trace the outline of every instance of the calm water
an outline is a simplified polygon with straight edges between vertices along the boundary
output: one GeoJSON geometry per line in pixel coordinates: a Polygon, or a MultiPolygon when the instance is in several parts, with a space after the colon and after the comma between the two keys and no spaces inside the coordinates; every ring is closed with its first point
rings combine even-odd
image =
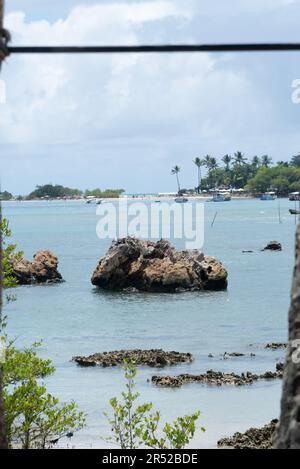
{"type": "MultiPolygon", "coordinates": [[[[64,400],[75,399],[88,414],[88,428],[77,435],[70,444],[78,446],[95,447],[105,446],[100,437],[107,434],[108,428],[103,415],[110,397],[119,394],[122,386],[122,369],[80,368],[70,361],[72,356],[125,348],[160,348],[194,353],[195,360],[192,364],[169,368],[154,373],[178,374],[186,372],[199,373],[209,369],[240,372],[249,370],[253,372],[274,369],[277,360],[282,358],[282,352],[265,351],[261,345],[271,341],[285,341],[287,333],[287,314],[292,271],[295,222],[287,210],[294,205],[286,200],[281,200],[282,225],[278,221],[278,201],[239,200],[228,203],[205,203],[205,234],[204,253],[218,257],[225,264],[229,272],[229,287],[227,292],[167,294],[113,293],[98,291],[90,284],[91,274],[99,259],[106,251],[111,242],[98,239],[95,231],[97,220],[95,207],[81,202],[44,202],[4,203],[4,215],[9,218],[15,240],[28,258],[39,249],[51,249],[60,259],[59,269],[67,282],[51,286],[18,287],[18,300],[7,307],[10,334],[18,338],[17,343],[21,346],[43,338],[42,354],[54,361],[57,371],[47,382],[49,390],[64,400]],[[256,357],[221,360],[218,354],[226,352],[254,352],[256,357]],[[269,240],[279,240],[283,246],[283,252],[259,252],[269,240]],[[216,210],[218,214],[213,229],[210,225],[216,210]],[[244,249],[255,252],[241,254],[244,249]],[[209,353],[214,354],[215,358],[208,358],[209,353]]],[[[151,400],[167,420],[199,408],[202,412],[202,422],[207,428],[206,434],[197,436],[191,447],[214,447],[218,438],[255,425],[261,425],[278,416],[281,382],[261,382],[248,387],[222,389],[191,384],[175,390],[154,388],[147,380],[154,372],[149,368],[140,368],[138,379],[138,388],[145,401],[151,400]]],[[[177,241],[177,247],[184,247],[177,241]]]]}

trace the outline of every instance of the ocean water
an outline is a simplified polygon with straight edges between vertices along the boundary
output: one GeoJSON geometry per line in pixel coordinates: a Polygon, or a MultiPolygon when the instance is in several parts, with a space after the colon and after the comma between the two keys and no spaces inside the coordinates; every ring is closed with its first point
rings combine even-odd
{"type": "MultiPolygon", "coordinates": [[[[287,315],[292,274],[294,250],[295,220],[287,211],[294,206],[290,201],[281,199],[280,204],[282,224],[278,219],[278,201],[236,200],[226,203],[205,203],[205,230],[204,253],[215,256],[224,263],[229,273],[229,290],[222,292],[192,292],[172,294],[160,294],[104,292],[94,288],[90,282],[92,272],[110,244],[110,240],[100,240],[96,234],[97,215],[95,205],[87,205],[82,202],[8,202],[3,204],[4,216],[8,218],[13,232],[13,239],[29,258],[39,249],[49,249],[57,255],[60,261],[59,268],[65,280],[62,284],[46,286],[23,286],[17,288],[17,301],[5,307],[9,320],[8,330],[20,347],[42,339],[41,355],[52,359],[56,367],[56,374],[47,380],[48,389],[65,401],[74,399],[88,415],[88,426],[68,443],[61,444],[79,447],[108,447],[104,440],[110,431],[102,412],[108,411],[108,399],[121,393],[123,385],[122,369],[81,368],[71,361],[72,356],[126,348],[160,348],[194,353],[194,363],[159,370],[143,367],[138,369],[137,388],[143,401],[151,401],[167,421],[197,409],[202,410],[201,422],[206,428],[206,434],[198,433],[190,447],[197,448],[215,447],[219,438],[258,425],[262,425],[279,415],[281,381],[262,381],[250,386],[220,388],[190,384],[178,389],[158,389],[147,380],[154,374],[202,373],[208,370],[241,372],[245,371],[262,372],[275,369],[276,362],[282,360],[284,355],[282,351],[268,351],[263,348],[264,343],[285,341],[287,337],[287,315]],[[265,244],[274,238],[283,244],[283,252],[260,252],[265,244]],[[219,356],[225,352],[255,353],[255,357],[243,357],[224,360],[219,356]],[[213,228],[211,222],[218,211],[213,228]],[[254,253],[241,253],[251,249],[254,253]]],[[[182,240],[172,240],[178,248],[184,248],[182,240]]]]}

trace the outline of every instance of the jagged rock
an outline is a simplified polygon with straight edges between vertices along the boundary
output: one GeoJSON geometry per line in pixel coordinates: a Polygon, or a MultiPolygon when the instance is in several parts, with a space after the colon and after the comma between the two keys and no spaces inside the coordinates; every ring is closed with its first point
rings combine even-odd
{"type": "Polygon", "coordinates": [[[224,359],[240,357],[248,357],[252,358],[256,356],[254,353],[247,354],[238,352],[234,352],[230,353],[226,352],[222,355],[223,360],[224,359]]]}
{"type": "Polygon", "coordinates": [[[233,385],[238,386],[245,385],[249,385],[259,380],[277,379],[283,377],[283,370],[278,370],[274,372],[268,371],[259,375],[248,372],[240,374],[218,372],[210,370],[203,374],[197,375],[187,374],[183,374],[176,376],[152,376],[151,382],[157,386],[166,387],[178,387],[188,383],[196,383],[220,386],[225,385],[233,385]]]}
{"type": "Polygon", "coordinates": [[[285,349],[287,348],[287,344],[285,343],[269,343],[265,345],[265,349],[275,350],[280,349],[285,349]]]}
{"type": "Polygon", "coordinates": [[[274,443],[276,428],[279,420],[275,419],[268,424],[261,428],[251,428],[244,433],[236,432],[232,437],[228,438],[224,438],[218,441],[218,447],[224,447],[238,449],[272,449],[274,443]]]}
{"type": "Polygon", "coordinates": [[[280,251],[282,250],[282,246],[280,242],[275,241],[271,241],[264,247],[263,251],[267,250],[280,251]]]}
{"type": "Polygon", "coordinates": [[[285,365],[285,364],[281,362],[278,362],[276,365],[276,370],[278,371],[282,371],[283,373],[285,365]]]}
{"type": "Polygon", "coordinates": [[[166,352],[161,349],[154,349],[146,350],[135,349],[131,350],[123,350],[99,353],[86,357],[77,356],[72,358],[78,365],[85,366],[97,366],[108,367],[120,365],[126,360],[137,365],[147,365],[151,367],[159,367],[159,368],[167,366],[175,365],[179,363],[188,363],[193,361],[193,356],[189,353],[182,353],[174,351],[166,352]]]}
{"type": "Polygon", "coordinates": [[[142,241],[132,237],[126,237],[113,242],[106,255],[100,259],[99,263],[93,274],[91,281],[93,285],[106,289],[133,289],[152,292],[174,292],[184,290],[196,291],[201,290],[222,290],[227,288],[227,272],[222,263],[210,256],[205,256],[197,250],[187,251],[178,251],[165,240],[161,240],[155,243],[150,241],[142,241]]]}
{"type": "Polygon", "coordinates": [[[15,257],[11,262],[13,270],[13,273],[17,280],[19,285],[23,285],[43,283],[54,283],[63,281],[61,274],[57,271],[58,265],[58,260],[56,256],[49,251],[38,251],[33,257],[33,261],[31,262],[23,258],[15,257]]]}
{"type": "MultiPolygon", "coordinates": [[[[221,358],[225,360],[231,358],[243,357],[247,355],[246,354],[238,352],[224,352],[224,353],[219,355],[221,358]]],[[[214,355],[210,353],[208,356],[209,358],[213,358],[214,356],[214,355]]],[[[248,355],[251,357],[255,356],[256,355],[251,353],[251,354],[248,355]]]]}
{"type": "Polygon", "coordinates": [[[228,357],[241,357],[246,355],[244,353],[236,352],[226,352],[223,354],[223,358],[226,359],[228,357]]]}

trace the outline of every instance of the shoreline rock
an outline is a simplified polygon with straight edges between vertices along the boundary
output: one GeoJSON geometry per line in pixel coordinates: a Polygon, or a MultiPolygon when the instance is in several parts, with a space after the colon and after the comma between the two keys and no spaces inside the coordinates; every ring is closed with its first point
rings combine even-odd
{"type": "Polygon", "coordinates": [[[249,353],[249,354],[238,352],[225,352],[222,354],[218,354],[220,355],[215,356],[211,353],[207,356],[210,358],[219,358],[225,360],[232,358],[239,358],[241,357],[252,358],[256,356],[254,353],[249,353]]]}
{"type": "Polygon", "coordinates": [[[205,256],[197,250],[187,251],[178,251],[166,240],[161,240],[157,242],[142,241],[132,237],[126,237],[113,242],[106,255],[101,258],[91,278],[92,284],[104,289],[121,290],[131,289],[140,291],[172,293],[182,291],[223,290],[227,288],[227,271],[220,261],[210,256],[205,256]]]}
{"type": "Polygon", "coordinates": [[[231,437],[227,438],[223,438],[218,441],[218,447],[222,448],[243,449],[272,449],[277,427],[278,421],[279,420],[275,419],[268,424],[261,428],[251,428],[244,433],[237,432],[231,437]]]}
{"type": "Polygon", "coordinates": [[[280,242],[276,241],[270,241],[263,249],[263,251],[269,250],[276,251],[280,251],[282,250],[282,246],[280,242]]]}
{"type": "Polygon", "coordinates": [[[57,269],[58,267],[58,259],[51,251],[38,251],[33,257],[33,261],[29,261],[24,258],[13,258],[11,262],[13,273],[19,285],[44,284],[63,282],[62,276],[57,269]]]}
{"type": "Polygon", "coordinates": [[[172,351],[167,352],[160,349],[140,350],[142,349],[133,349],[131,350],[123,350],[99,353],[87,357],[81,356],[77,356],[72,358],[78,365],[87,367],[88,366],[115,367],[114,366],[122,365],[125,359],[136,365],[146,365],[152,367],[162,368],[162,367],[175,365],[181,363],[189,363],[193,361],[193,357],[191,353],[183,353],[172,351]]]}
{"type": "Polygon", "coordinates": [[[267,344],[266,344],[264,348],[267,349],[272,350],[285,349],[287,348],[287,344],[285,343],[269,343],[267,344]]]}
{"type": "Polygon", "coordinates": [[[196,375],[188,374],[183,374],[175,376],[152,376],[151,381],[154,385],[164,387],[180,387],[184,384],[192,383],[196,383],[219,386],[226,385],[232,385],[237,386],[246,385],[250,385],[259,380],[268,380],[282,378],[283,376],[283,369],[276,369],[275,372],[268,371],[262,374],[256,374],[249,372],[240,374],[218,372],[210,370],[203,374],[196,375]]]}

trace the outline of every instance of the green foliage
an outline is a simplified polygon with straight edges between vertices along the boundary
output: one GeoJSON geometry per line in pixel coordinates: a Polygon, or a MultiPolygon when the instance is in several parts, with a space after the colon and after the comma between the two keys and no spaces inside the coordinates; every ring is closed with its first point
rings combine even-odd
{"type": "Polygon", "coordinates": [[[64,436],[72,436],[74,432],[83,428],[85,424],[85,415],[79,411],[75,403],[60,404],[58,399],[48,393],[44,385],[39,384],[39,380],[54,374],[54,368],[49,360],[43,360],[37,356],[37,348],[39,344],[35,344],[31,347],[22,351],[18,350],[11,343],[6,352],[6,359],[3,365],[4,402],[5,416],[9,446],[26,449],[35,448],[49,448],[64,436]]]}
{"type": "Polygon", "coordinates": [[[296,167],[279,164],[279,165],[271,167],[264,167],[260,168],[254,177],[250,179],[246,187],[246,189],[252,192],[264,192],[270,190],[275,190],[278,194],[283,196],[295,190],[299,190],[300,182],[300,168],[296,167]]]}
{"type": "Polygon", "coordinates": [[[238,189],[243,188],[248,191],[254,193],[259,193],[274,190],[280,195],[284,196],[293,191],[299,190],[300,171],[300,155],[293,156],[290,162],[285,161],[281,161],[274,165],[272,164],[272,160],[267,154],[260,157],[255,156],[249,161],[242,152],[238,151],[232,156],[226,155],[221,159],[224,166],[220,167],[215,158],[208,155],[202,160],[207,170],[206,177],[201,179],[201,190],[208,190],[223,186],[228,188],[233,187],[238,189]]]}
{"type": "MultiPolygon", "coordinates": [[[[196,431],[196,423],[201,413],[198,411],[191,415],[186,415],[182,417],[178,417],[173,423],[166,423],[163,427],[162,432],[162,436],[158,436],[159,429],[159,425],[161,417],[159,412],[146,416],[145,420],[146,424],[143,439],[146,445],[154,449],[184,449],[194,436],[196,431]]],[[[198,428],[203,432],[205,432],[205,428],[203,427],[198,428]]]]}
{"type": "Polygon", "coordinates": [[[13,274],[13,270],[11,264],[11,258],[22,257],[23,253],[21,252],[17,252],[17,248],[15,244],[9,243],[8,241],[11,236],[11,231],[9,228],[8,219],[2,219],[0,229],[1,229],[2,243],[2,261],[3,283],[3,288],[13,288],[17,286],[17,282],[13,274]]]}
{"type": "Polygon", "coordinates": [[[8,201],[12,199],[13,197],[13,196],[10,192],[4,191],[2,192],[0,192],[0,200],[4,201],[8,201]]]}
{"type": "MultiPolygon", "coordinates": [[[[158,449],[181,449],[185,447],[195,435],[196,429],[196,424],[201,412],[196,412],[192,415],[188,415],[178,418],[172,423],[165,423],[160,433],[159,427],[161,419],[160,412],[151,413],[152,409],[152,403],[136,404],[140,394],[134,392],[136,372],[135,366],[125,361],[124,364],[124,373],[126,381],[126,389],[122,394],[123,401],[120,401],[115,397],[110,400],[110,405],[113,412],[113,417],[105,413],[113,435],[109,440],[124,449],[136,449],[143,446],[158,449]]],[[[204,427],[200,427],[201,431],[205,431],[204,427]]]]}
{"type": "Polygon", "coordinates": [[[98,198],[119,198],[121,194],[125,192],[124,189],[107,189],[103,191],[101,189],[97,188],[97,189],[90,190],[86,190],[85,193],[85,197],[92,196],[98,198]]]}
{"type": "Polygon", "coordinates": [[[300,168],[300,154],[296,155],[294,155],[291,160],[291,164],[292,166],[300,168]]]}
{"type": "Polygon", "coordinates": [[[32,346],[21,351],[15,348],[12,343],[7,346],[5,361],[2,366],[3,372],[3,382],[4,386],[10,386],[18,384],[20,382],[25,382],[29,380],[44,378],[53,374],[55,370],[50,360],[41,359],[37,354],[37,350],[41,343],[34,343],[32,346]]]}
{"type": "Polygon", "coordinates": [[[32,199],[49,198],[59,198],[79,196],[82,195],[82,191],[75,189],[70,188],[59,185],[45,184],[47,185],[36,186],[36,189],[27,196],[27,199],[32,200],[32,199]]]}

